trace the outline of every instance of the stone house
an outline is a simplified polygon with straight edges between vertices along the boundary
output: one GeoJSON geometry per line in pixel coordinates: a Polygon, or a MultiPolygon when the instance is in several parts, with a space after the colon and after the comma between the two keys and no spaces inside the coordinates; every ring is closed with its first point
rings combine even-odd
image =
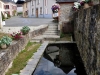
{"type": "Polygon", "coordinates": [[[68,29],[69,27],[67,27],[70,24],[68,23],[70,21],[70,16],[74,13],[72,12],[72,7],[74,2],[77,2],[78,0],[56,0],[56,1],[60,5],[60,10],[59,10],[59,25],[58,25],[58,31],[60,31],[60,34],[62,31],[67,32],[66,27],[68,29]],[[67,23],[68,23],[68,24],[67,23]],[[64,28],[64,29],[63,28],[64,28]]]}
{"type": "Polygon", "coordinates": [[[5,4],[4,5],[5,13],[7,13],[11,16],[15,16],[16,15],[17,5],[15,3],[9,2],[4,2],[5,4]]]}

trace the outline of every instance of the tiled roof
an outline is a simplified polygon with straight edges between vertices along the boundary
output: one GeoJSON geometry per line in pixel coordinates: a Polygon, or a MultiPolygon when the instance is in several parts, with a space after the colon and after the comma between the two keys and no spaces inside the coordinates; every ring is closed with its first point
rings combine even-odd
{"type": "Polygon", "coordinates": [[[64,2],[75,2],[79,0],[56,0],[57,3],[64,2]]]}

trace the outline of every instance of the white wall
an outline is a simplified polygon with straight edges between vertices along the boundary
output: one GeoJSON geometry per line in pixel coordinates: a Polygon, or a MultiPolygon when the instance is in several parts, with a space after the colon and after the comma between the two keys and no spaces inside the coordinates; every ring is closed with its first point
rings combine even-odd
{"type": "Polygon", "coordinates": [[[35,1],[33,0],[30,2],[28,2],[28,12],[29,10],[28,16],[31,17],[36,17],[36,8],[38,8],[38,17],[45,17],[49,18],[52,17],[52,10],[51,9],[52,5],[56,3],[56,0],[47,0],[47,5],[45,7],[45,2],[44,1],[46,0],[40,0],[39,4],[38,5],[38,0],[35,1]],[[42,14],[40,14],[40,9],[42,6],[42,14]],[[33,16],[32,13],[32,8],[33,10],[33,16]],[[33,4],[33,5],[32,6],[32,4],[33,4]]]}
{"type": "Polygon", "coordinates": [[[23,12],[23,7],[17,7],[17,12],[23,12]]]}

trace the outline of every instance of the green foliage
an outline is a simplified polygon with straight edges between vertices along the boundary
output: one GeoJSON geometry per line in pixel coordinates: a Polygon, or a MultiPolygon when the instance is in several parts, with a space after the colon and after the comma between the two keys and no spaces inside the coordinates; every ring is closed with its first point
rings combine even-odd
{"type": "Polygon", "coordinates": [[[22,15],[23,13],[22,12],[18,12],[17,15],[22,15]]]}
{"type": "Polygon", "coordinates": [[[66,37],[65,36],[65,34],[61,32],[60,34],[60,38],[66,37]]]}
{"type": "Polygon", "coordinates": [[[7,18],[9,19],[11,17],[10,14],[7,13],[7,18]]]}
{"type": "Polygon", "coordinates": [[[91,2],[91,0],[85,0],[85,2],[91,2]]]}
{"type": "Polygon", "coordinates": [[[6,21],[4,20],[6,19],[3,13],[1,11],[2,21],[6,21]]]}
{"type": "Polygon", "coordinates": [[[9,45],[11,45],[9,44],[13,41],[12,40],[11,38],[7,36],[3,36],[0,41],[0,45],[4,44],[9,45]]]}
{"type": "Polygon", "coordinates": [[[30,30],[31,29],[27,26],[23,26],[25,27],[22,27],[21,31],[23,35],[27,34],[30,30]]]}
{"type": "Polygon", "coordinates": [[[14,10],[13,13],[14,15],[12,16],[16,16],[16,12],[18,11],[14,10]]]}

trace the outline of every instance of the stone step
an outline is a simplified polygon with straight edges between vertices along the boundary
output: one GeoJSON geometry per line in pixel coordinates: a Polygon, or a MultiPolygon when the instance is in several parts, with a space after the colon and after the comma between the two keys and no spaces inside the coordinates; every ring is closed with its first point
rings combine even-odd
{"type": "Polygon", "coordinates": [[[55,31],[45,31],[45,33],[57,33],[56,29],[55,31]]]}
{"type": "Polygon", "coordinates": [[[50,28],[45,31],[55,31],[59,30],[54,28],[50,28]]]}
{"type": "Polygon", "coordinates": [[[45,39],[46,38],[60,38],[60,36],[58,35],[43,35],[45,39]]]}
{"type": "Polygon", "coordinates": [[[57,35],[57,33],[45,33],[42,35],[57,35]]]}
{"type": "Polygon", "coordinates": [[[56,35],[40,35],[42,36],[38,36],[31,39],[31,42],[39,42],[37,43],[41,42],[40,43],[44,40],[48,41],[49,40],[56,40],[60,38],[60,36],[56,35]]]}

